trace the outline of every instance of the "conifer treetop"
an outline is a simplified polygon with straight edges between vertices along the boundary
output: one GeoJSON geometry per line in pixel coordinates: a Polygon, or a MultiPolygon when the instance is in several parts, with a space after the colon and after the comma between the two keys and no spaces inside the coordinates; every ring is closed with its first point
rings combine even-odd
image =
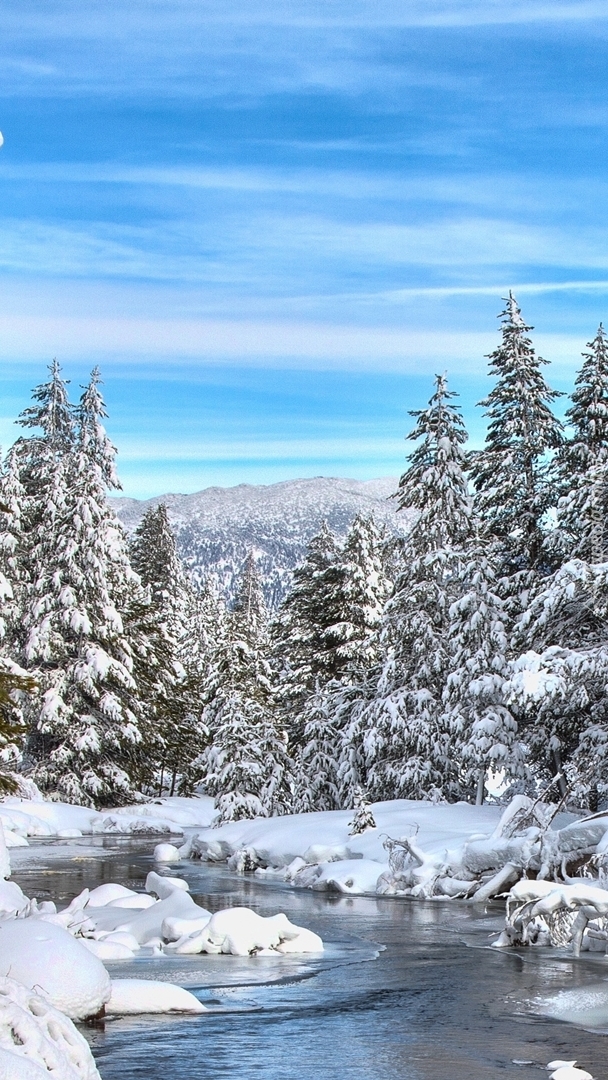
{"type": "Polygon", "coordinates": [[[478,495],[479,509],[489,533],[508,549],[507,562],[519,568],[535,566],[541,557],[543,546],[542,520],[552,499],[547,477],[547,452],[559,449],[563,440],[562,425],[552,413],[551,404],[561,393],[550,389],[541,369],[548,362],[537,355],[528,333],[534,328],[525,323],[514,295],[510,292],[500,316],[502,323],[502,342],[489,356],[490,372],[497,380],[489,395],[480,402],[489,421],[484,449],[471,455],[470,473],[478,495]]]}
{"type": "Polygon", "coordinates": [[[17,421],[21,426],[31,428],[41,428],[46,441],[54,450],[64,450],[69,448],[74,438],[74,411],[68,400],[67,387],[69,380],[64,380],[61,376],[61,368],[56,357],[49,366],[50,378],[48,382],[38,385],[32,392],[33,399],[37,404],[24,409],[17,421]]]}
{"type": "Polygon", "coordinates": [[[108,489],[122,490],[122,486],[116,472],[115,463],[117,450],[108,437],[102,422],[108,415],[100,389],[102,383],[100,370],[96,365],[91,373],[89,384],[83,390],[76,412],[79,428],[79,442],[89,464],[94,463],[99,469],[104,483],[108,489]]]}
{"type": "Polygon", "coordinates": [[[548,364],[547,360],[537,355],[529,334],[534,328],[524,322],[515,297],[510,290],[505,309],[499,316],[502,321],[502,341],[500,346],[489,355],[490,373],[497,376],[498,382],[487,397],[480,402],[489,420],[486,444],[487,451],[499,451],[518,443],[522,454],[537,455],[558,447],[562,441],[561,425],[550,410],[550,403],[562,395],[548,386],[542,374],[541,367],[548,364]]]}
{"type": "Polygon", "coordinates": [[[608,455],[608,337],[601,322],[595,337],[587,346],[587,351],[582,353],[584,362],[575,380],[575,388],[571,396],[572,404],[566,412],[567,420],[574,430],[571,446],[577,456],[587,457],[591,455],[604,458],[608,455]]]}
{"type": "Polygon", "coordinates": [[[396,496],[400,509],[414,509],[420,512],[409,538],[409,546],[426,550],[438,549],[465,539],[469,531],[471,506],[466,477],[466,455],[463,448],[468,437],[459,406],[452,404],[451,399],[459,395],[449,390],[446,375],[436,375],[435,390],[427,409],[410,411],[417,423],[407,439],[420,440],[419,444],[409,456],[409,467],[400,479],[396,496]]]}

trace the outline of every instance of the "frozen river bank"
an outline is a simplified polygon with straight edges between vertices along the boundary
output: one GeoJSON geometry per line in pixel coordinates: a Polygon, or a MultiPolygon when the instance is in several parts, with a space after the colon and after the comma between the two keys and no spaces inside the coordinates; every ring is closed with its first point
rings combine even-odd
{"type": "MultiPolygon", "coordinates": [[[[606,961],[590,957],[578,962],[557,950],[489,950],[489,934],[503,928],[504,912],[498,904],[485,916],[482,908],[458,902],[422,902],[380,897],[336,897],[265,884],[207,864],[185,862],[170,869],[188,880],[194,900],[213,911],[232,905],[247,906],[266,916],[283,910],[291,921],[310,927],[322,936],[327,948],[322,958],[288,957],[281,959],[200,956],[109,964],[114,976],[171,980],[195,990],[210,1011],[201,1016],[121,1018],[87,1030],[104,1080],[214,1080],[238,1076],[265,1080],[346,1076],[355,1080],[448,1080],[546,1076],[545,1063],[556,1058],[577,1059],[599,1080],[607,1076],[608,1042],[606,1036],[534,1014],[538,998],[588,990],[606,977],[606,961]]],[[[28,894],[66,903],[85,886],[116,880],[140,890],[152,865],[149,841],[111,837],[38,844],[13,852],[13,877],[28,894]]]]}

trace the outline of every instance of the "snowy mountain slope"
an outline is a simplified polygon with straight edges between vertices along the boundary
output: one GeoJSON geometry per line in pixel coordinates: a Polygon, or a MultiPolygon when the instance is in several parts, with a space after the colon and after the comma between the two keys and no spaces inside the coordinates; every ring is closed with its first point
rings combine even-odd
{"type": "Polygon", "coordinates": [[[378,522],[384,524],[389,534],[403,534],[409,525],[406,515],[397,513],[395,501],[389,497],[397,488],[397,480],[389,477],[368,481],[321,477],[288,481],[266,486],[245,484],[230,488],[213,487],[190,495],[168,494],[144,501],[127,498],[116,498],[111,501],[128,532],[133,532],[148,507],[165,503],[171,524],[175,532],[180,554],[195,576],[212,575],[226,596],[232,595],[233,581],[249,551],[253,549],[264,581],[267,601],[273,608],[279,603],[288,586],[292,570],[302,559],[307,543],[319,530],[324,519],[336,535],[343,537],[357,514],[374,514],[378,522]]]}

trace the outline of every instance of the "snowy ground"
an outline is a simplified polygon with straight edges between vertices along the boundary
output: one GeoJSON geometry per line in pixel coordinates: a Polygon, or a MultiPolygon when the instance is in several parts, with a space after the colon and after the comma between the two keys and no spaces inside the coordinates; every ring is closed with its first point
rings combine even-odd
{"type": "Polygon", "coordinates": [[[208,828],[197,834],[192,846],[193,853],[210,861],[228,861],[230,868],[239,869],[238,852],[249,851],[251,861],[259,863],[255,875],[260,879],[276,877],[299,886],[355,893],[375,893],[379,876],[389,870],[388,853],[383,844],[387,837],[412,836],[426,852],[441,855],[446,849],[461,846],[472,834],[492,832],[500,820],[502,809],[493,807],[474,807],[465,803],[451,806],[402,800],[375,804],[372,808],[377,827],[354,837],[349,834],[354,811],[321,812],[225,824],[217,828],[208,828]],[[305,865],[311,868],[308,875],[301,873],[305,865]]]}
{"type": "MultiPolygon", "coordinates": [[[[540,822],[523,829],[509,828],[514,817],[502,807],[397,800],[374,804],[371,808],[376,826],[358,835],[351,835],[352,811],[334,811],[237,822],[200,831],[189,844],[190,855],[212,862],[226,861],[231,870],[254,870],[259,880],[281,880],[299,887],[348,893],[410,894],[429,898],[433,896],[471,896],[473,884],[487,886],[509,861],[526,855],[526,846],[539,839],[540,822]],[[405,837],[407,850],[391,848],[390,841],[405,837]],[[410,876],[400,872],[409,858],[410,876]]],[[[570,823],[572,815],[559,814],[555,827],[570,823]]],[[[522,798],[516,807],[525,812],[531,802],[522,798]]],[[[498,882],[497,892],[504,892],[504,882],[498,882]]]]}
{"type": "MultiPolygon", "coordinates": [[[[214,828],[212,799],[168,798],[104,813],[39,799],[6,798],[0,805],[0,823],[20,866],[49,856],[46,840],[61,839],[64,856],[71,838],[149,836],[158,871],[149,873],[144,893],[114,882],[83,892],[62,910],[27,898],[11,880],[0,881],[0,1078],[35,1080],[52,1074],[70,1080],[96,1080],[98,1075],[71,1022],[102,1010],[109,1015],[206,1011],[200,1000],[182,987],[167,983],[109,976],[103,962],[116,966],[122,961],[160,957],[191,959],[202,954],[274,957],[323,953],[323,943],[316,935],[279,914],[264,918],[248,908],[230,908],[212,913],[195,904],[179,871],[188,857],[223,863],[237,873],[252,872],[260,883],[279,881],[294,887],[351,894],[407,895],[424,898],[464,897],[479,900],[507,894],[506,929],[496,944],[560,946],[577,956],[581,951],[605,952],[608,945],[608,889],[603,875],[604,857],[608,857],[608,814],[582,819],[569,813],[552,817],[552,809],[519,796],[509,807],[435,804],[400,800],[372,805],[374,825],[352,836],[353,810],[234,822],[214,828]],[[593,880],[567,877],[570,863],[592,867],[597,874],[593,880]],[[9,1059],[16,1054],[38,1071],[16,1071],[9,1059]],[[60,1032],[60,1046],[48,1044],[50,1032],[60,1032]],[[63,1026],[52,1023],[51,1009],[59,1010],[63,1026]],[[27,1036],[21,1045],[19,1023],[27,1036]]],[[[589,1016],[590,1026],[604,1024],[608,1013],[608,991],[599,983],[589,999],[540,997],[531,1008],[562,1020],[589,1016]]],[[[580,1072],[562,1064],[552,1070],[557,1080],[582,1080],[580,1072]]],[[[11,871],[0,841],[0,870],[6,878],[11,871]]]]}

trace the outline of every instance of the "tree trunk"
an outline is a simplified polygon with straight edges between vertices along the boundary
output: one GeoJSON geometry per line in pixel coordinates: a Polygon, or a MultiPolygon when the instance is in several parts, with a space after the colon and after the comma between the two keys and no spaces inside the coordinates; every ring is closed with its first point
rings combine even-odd
{"type": "Polygon", "coordinates": [[[484,804],[485,784],[485,769],[481,769],[478,778],[475,805],[480,806],[484,804]]]}
{"type": "Polygon", "coordinates": [[[567,785],[562,766],[561,756],[559,750],[557,749],[553,751],[553,758],[556,776],[558,781],[559,792],[562,799],[567,795],[567,785]]]}

